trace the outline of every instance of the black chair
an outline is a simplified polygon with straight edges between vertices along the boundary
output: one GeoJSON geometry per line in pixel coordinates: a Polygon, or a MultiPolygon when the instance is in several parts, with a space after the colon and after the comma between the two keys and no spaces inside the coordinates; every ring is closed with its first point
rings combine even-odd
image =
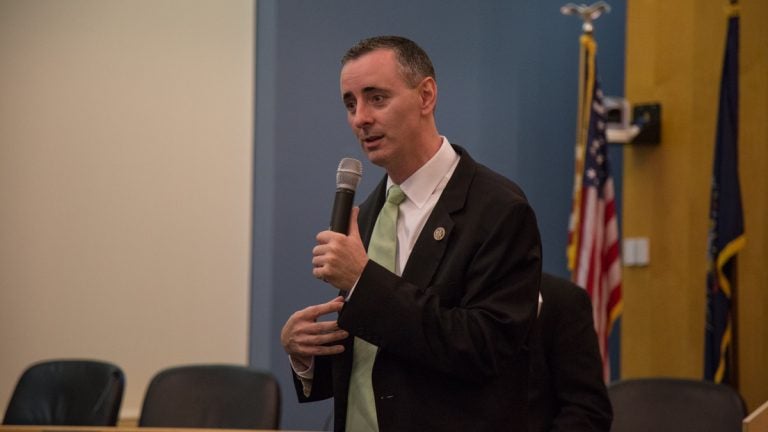
{"type": "Polygon", "coordinates": [[[275,429],[279,428],[280,412],[280,393],[277,381],[272,374],[236,365],[193,365],[168,368],[155,375],[148,386],[139,419],[139,427],[173,427],[243,429],[275,429]]]}
{"type": "Polygon", "coordinates": [[[746,414],[746,407],[739,393],[729,386],[700,380],[673,378],[641,378],[619,381],[609,386],[608,391],[614,408],[613,432],[663,432],[667,431],[684,432],[738,432],[742,430],[742,421],[746,414]]]}
{"type": "Polygon", "coordinates": [[[112,426],[116,425],[125,385],[124,372],[117,366],[106,362],[87,360],[52,360],[34,364],[24,371],[17,384],[7,408],[3,422],[6,425],[53,425],[76,426],[112,426]]]}

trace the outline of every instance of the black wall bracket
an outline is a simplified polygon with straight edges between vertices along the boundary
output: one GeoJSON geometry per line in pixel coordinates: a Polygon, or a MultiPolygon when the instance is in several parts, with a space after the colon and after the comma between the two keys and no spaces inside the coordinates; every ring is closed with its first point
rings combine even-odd
{"type": "Polygon", "coordinates": [[[661,140],[661,103],[651,103],[635,104],[632,108],[632,118],[630,123],[628,118],[629,104],[624,98],[614,98],[612,105],[608,107],[607,114],[608,126],[606,130],[606,138],[609,143],[651,145],[659,144],[661,140]]]}
{"type": "Polygon", "coordinates": [[[661,141],[661,105],[658,103],[650,103],[646,104],[638,104],[633,106],[633,124],[637,125],[640,129],[638,134],[632,139],[630,143],[635,144],[659,144],[661,141]]]}

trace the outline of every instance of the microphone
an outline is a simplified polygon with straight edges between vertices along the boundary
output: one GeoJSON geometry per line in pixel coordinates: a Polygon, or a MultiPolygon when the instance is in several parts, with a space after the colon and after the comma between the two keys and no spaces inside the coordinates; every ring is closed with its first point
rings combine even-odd
{"type": "Polygon", "coordinates": [[[362,173],[362,165],[359,160],[352,158],[343,158],[340,162],[337,170],[336,183],[337,187],[331,217],[330,230],[347,235],[349,229],[350,215],[352,208],[356,189],[361,179],[362,173]]]}

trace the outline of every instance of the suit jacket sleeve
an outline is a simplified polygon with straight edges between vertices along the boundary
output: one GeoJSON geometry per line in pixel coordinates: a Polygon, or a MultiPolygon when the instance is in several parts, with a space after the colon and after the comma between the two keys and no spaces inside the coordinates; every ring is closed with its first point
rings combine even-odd
{"type": "Polygon", "coordinates": [[[314,356],[314,373],[310,395],[305,397],[302,381],[291,367],[294,386],[300,403],[317,401],[326,399],[332,397],[331,370],[331,356],[314,356]]]}

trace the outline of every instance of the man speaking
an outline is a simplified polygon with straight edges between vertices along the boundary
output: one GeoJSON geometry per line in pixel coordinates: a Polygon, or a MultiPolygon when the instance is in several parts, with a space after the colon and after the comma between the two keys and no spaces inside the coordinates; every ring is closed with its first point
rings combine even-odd
{"type": "Polygon", "coordinates": [[[317,235],[312,260],[314,276],[329,283],[344,294],[324,304],[311,306],[293,314],[282,329],[281,341],[291,360],[299,400],[305,402],[334,397],[335,431],[475,431],[526,430],[528,366],[527,333],[536,314],[541,266],[541,246],[535,216],[519,186],[474,161],[467,152],[437,132],[434,115],[438,95],[434,69],[428,55],[415,43],[402,37],[382,36],[360,41],[343,56],[340,80],[341,94],[348,122],[368,159],[387,174],[358,210],[353,209],[347,234],[326,230],[317,235]],[[317,321],[322,316],[337,312],[338,321],[317,321]]]}

